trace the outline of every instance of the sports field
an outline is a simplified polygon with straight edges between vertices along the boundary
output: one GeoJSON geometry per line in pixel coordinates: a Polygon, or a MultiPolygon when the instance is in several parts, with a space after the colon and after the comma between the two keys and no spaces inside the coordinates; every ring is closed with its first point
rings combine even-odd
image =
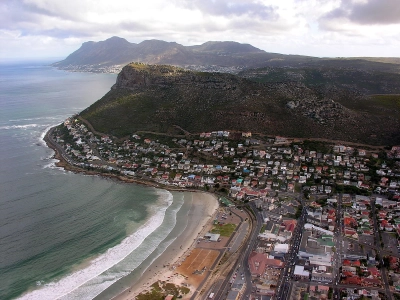
{"type": "Polygon", "coordinates": [[[209,270],[217,258],[220,252],[215,250],[195,248],[191,253],[182,263],[177,269],[178,272],[188,277],[188,280],[190,284],[196,287],[198,286],[208,273],[209,270]]]}

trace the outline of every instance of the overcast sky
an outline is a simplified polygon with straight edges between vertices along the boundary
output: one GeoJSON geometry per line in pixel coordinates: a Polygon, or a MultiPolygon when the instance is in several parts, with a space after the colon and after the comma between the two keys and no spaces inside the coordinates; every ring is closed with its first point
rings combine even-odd
{"type": "Polygon", "coordinates": [[[113,36],[123,37],[129,41],[137,43],[147,39],[158,39],[177,42],[184,45],[200,44],[209,41],[234,41],[251,44],[268,52],[326,57],[361,56],[400,56],[400,0],[143,0],[0,0],[0,59],[44,57],[64,57],[79,48],[82,42],[103,40],[113,36]]]}

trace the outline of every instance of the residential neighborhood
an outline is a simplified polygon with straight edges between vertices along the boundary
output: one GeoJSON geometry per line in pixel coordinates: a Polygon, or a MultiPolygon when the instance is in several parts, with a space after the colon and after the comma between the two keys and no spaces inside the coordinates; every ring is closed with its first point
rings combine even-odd
{"type": "Polygon", "coordinates": [[[180,136],[170,136],[144,132],[137,132],[123,139],[92,132],[82,120],[71,117],[51,132],[51,138],[58,146],[65,160],[72,165],[87,170],[113,174],[151,183],[161,188],[209,191],[221,196],[221,206],[245,208],[254,212],[253,221],[257,222],[255,239],[248,243],[249,254],[244,266],[238,266],[229,283],[229,291],[223,299],[400,299],[400,146],[392,146],[383,148],[304,140],[274,136],[262,136],[249,132],[232,132],[225,130],[194,134],[184,133],[180,136]]]}

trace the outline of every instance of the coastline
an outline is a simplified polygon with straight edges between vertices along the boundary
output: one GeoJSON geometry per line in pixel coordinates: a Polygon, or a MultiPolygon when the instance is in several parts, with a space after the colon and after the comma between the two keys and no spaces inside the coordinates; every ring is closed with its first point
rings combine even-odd
{"type": "MultiPolygon", "coordinates": [[[[122,300],[135,299],[135,296],[147,290],[155,281],[166,281],[180,286],[186,280],[183,276],[176,273],[175,269],[185,257],[189,255],[194,248],[198,237],[203,235],[211,228],[213,218],[219,206],[217,196],[213,194],[197,190],[193,190],[164,186],[155,182],[135,179],[126,176],[111,174],[105,174],[101,172],[85,170],[72,165],[65,159],[57,145],[49,136],[54,128],[53,126],[46,133],[43,139],[48,147],[56,153],[52,156],[59,161],[55,163],[56,166],[75,173],[82,173],[87,175],[100,176],[121,181],[125,183],[132,183],[178,192],[189,192],[192,196],[191,206],[188,215],[186,226],[173,242],[169,245],[161,255],[154,260],[146,270],[144,270],[139,279],[131,280],[128,284],[129,287],[112,299],[117,300],[122,300]]],[[[182,298],[189,300],[194,291],[192,287],[190,293],[182,298]]],[[[103,299],[100,293],[95,299],[103,299]]],[[[110,287],[103,291],[106,292],[110,287]]]]}
{"type": "Polygon", "coordinates": [[[92,171],[83,169],[72,165],[65,159],[57,145],[49,136],[52,131],[55,127],[51,127],[44,135],[43,139],[47,146],[55,152],[53,156],[54,159],[59,160],[55,164],[57,167],[62,168],[67,171],[70,171],[74,173],[80,173],[88,175],[99,176],[106,178],[115,179],[127,183],[133,183],[141,185],[154,187],[170,191],[188,192],[199,193],[206,193],[205,191],[201,191],[193,189],[186,189],[168,186],[164,185],[148,180],[143,180],[126,176],[100,172],[101,171],[92,171]]]}
{"type": "MultiPolygon", "coordinates": [[[[133,281],[129,284],[130,287],[112,299],[115,300],[133,300],[139,294],[149,290],[149,288],[154,282],[163,281],[179,285],[185,282],[185,278],[176,271],[175,269],[185,257],[189,255],[197,243],[196,241],[198,237],[206,233],[211,225],[211,220],[218,208],[218,203],[215,195],[204,193],[192,193],[192,202],[187,221],[187,225],[182,232],[167,248],[159,257],[154,260],[146,270],[142,274],[139,280],[133,281]]],[[[195,290],[191,287],[191,292],[181,299],[189,299],[195,290]]]]}

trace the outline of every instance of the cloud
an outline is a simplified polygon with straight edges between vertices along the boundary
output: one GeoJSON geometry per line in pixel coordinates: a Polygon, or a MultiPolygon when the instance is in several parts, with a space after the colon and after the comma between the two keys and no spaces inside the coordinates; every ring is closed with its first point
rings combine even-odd
{"type": "Polygon", "coordinates": [[[340,6],[322,16],[320,21],[324,28],[329,30],[331,29],[335,30],[342,26],[334,26],[335,22],[343,24],[343,22],[361,25],[381,25],[400,24],[400,0],[341,0],[340,6]]]}
{"type": "Polygon", "coordinates": [[[352,21],[359,24],[400,24],[400,1],[396,0],[370,0],[365,3],[355,3],[351,10],[349,18],[352,21]]]}
{"type": "Polygon", "coordinates": [[[183,1],[179,1],[176,3],[181,3],[185,7],[191,9],[198,9],[203,13],[207,15],[220,16],[231,17],[235,17],[247,15],[248,16],[255,17],[267,20],[277,19],[278,17],[274,7],[270,5],[266,5],[258,1],[251,0],[247,1],[233,0],[228,1],[210,0],[185,0],[183,1]]]}
{"type": "MultiPolygon", "coordinates": [[[[104,40],[112,36],[119,36],[136,43],[149,39],[159,39],[171,42],[174,41],[184,45],[200,44],[212,40],[232,40],[253,45],[266,51],[307,54],[314,47],[315,51],[337,44],[339,50],[355,44],[366,45],[386,45],[394,54],[396,46],[400,40],[398,26],[400,15],[397,4],[400,0],[217,0],[158,0],[144,1],[120,0],[0,0],[0,45],[0,56],[14,55],[18,53],[40,51],[39,55],[58,53],[68,55],[72,47],[79,48],[81,43],[89,40],[98,41],[104,40]]],[[[346,56],[340,52],[337,56],[346,56]]],[[[323,52],[321,56],[327,55],[323,52]]]]}

